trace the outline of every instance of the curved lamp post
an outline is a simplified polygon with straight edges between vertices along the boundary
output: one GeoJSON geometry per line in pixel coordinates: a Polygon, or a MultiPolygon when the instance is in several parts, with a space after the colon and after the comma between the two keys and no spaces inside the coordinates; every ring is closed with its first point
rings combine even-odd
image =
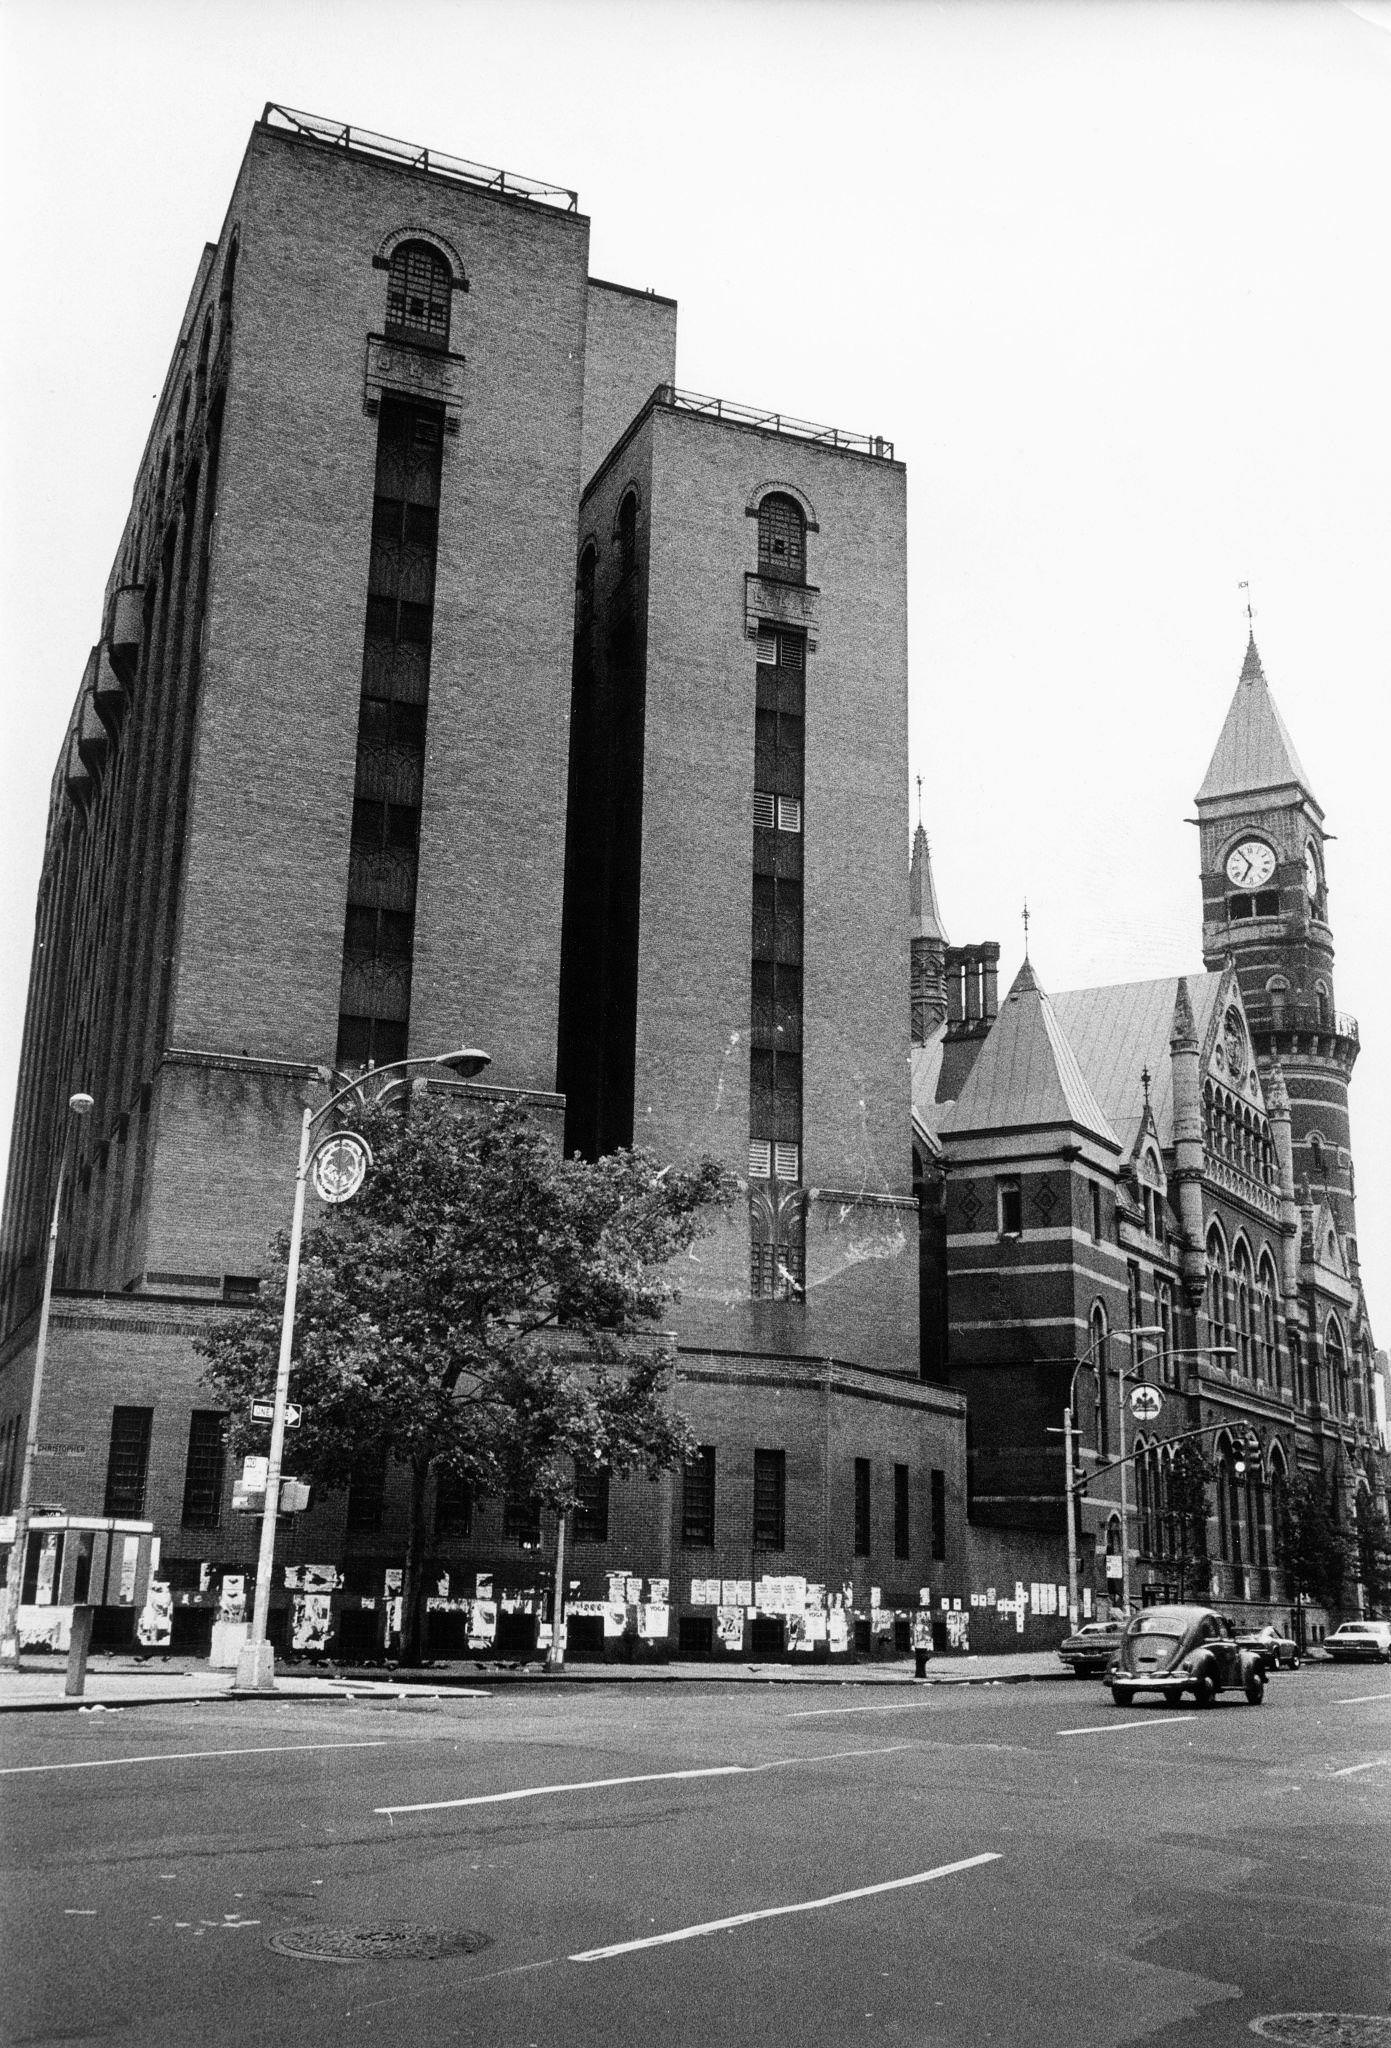
{"type": "Polygon", "coordinates": [[[234,1691],[274,1691],[274,1658],[267,1631],[299,1267],[306,1185],[313,1166],[317,1190],[326,1201],[350,1200],[361,1184],[371,1157],[363,1141],[346,1132],[333,1132],[311,1152],[312,1129],[351,1096],[361,1108],[391,1092],[391,1079],[381,1088],[378,1081],[415,1067],[445,1067],[468,1079],[490,1064],[490,1054],[468,1047],[440,1055],[411,1057],[372,1068],[334,1093],[318,1110],[304,1109],[301,1128],[263,1515],[250,1636],[239,1655],[234,1691]]]}
{"type": "Polygon", "coordinates": [[[0,1669],[19,1669],[18,1620],[26,1558],[33,1470],[35,1462],[57,1240],[70,1134],[77,1121],[87,1116],[94,1107],[94,1098],[80,1091],[69,1098],[60,1152],[56,1190],[49,1236],[38,1329],[25,1448],[4,1599],[3,1619],[0,1623],[0,1669]]]}
{"type": "MultiPolygon", "coordinates": [[[[1073,1366],[1063,1421],[1065,1457],[1065,1504],[1068,1558],[1068,1592],[1069,1630],[1075,1633],[1080,1624],[1078,1589],[1078,1564],[1074,1501],[1073,1423],[1076,1380],[1079,1372],[1094,1366],[1096,1352],[1114,1337],[1130,1343],[1137,1337],[1166,1334],[1162,1326],[1152,1325],[1125,1331],[1104,1331],[1073,1366]]],[[[1126,1504],[1123,1463],[1121,1506],[1122,1526],[1123,1598],[1127,1587],[1126,1555],[1126,1504]]],[[[1121,1447],[1124,1454],[1124,1402],[1122,1398],[1121,1447]]],[[[1122,1396],[1125,1376],[1137,1368],[1134,1364],[1121,1373],[1122,1396]]],[[[1100,1400],[1105,1401],[1104,1381],[1100,1389],[1100,1400]]]]}

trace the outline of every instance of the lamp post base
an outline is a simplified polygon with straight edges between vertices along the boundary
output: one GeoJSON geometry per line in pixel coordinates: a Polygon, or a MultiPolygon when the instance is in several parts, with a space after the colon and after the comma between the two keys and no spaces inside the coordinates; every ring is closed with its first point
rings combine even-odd
{"type": "Polygon", "coordinates": [[[245,1644],[239,1653],[232,1692],[272,1692],[276,1690],[274,1674],[274,1652],[270,1643],[264,1641],[245,1644]]]}

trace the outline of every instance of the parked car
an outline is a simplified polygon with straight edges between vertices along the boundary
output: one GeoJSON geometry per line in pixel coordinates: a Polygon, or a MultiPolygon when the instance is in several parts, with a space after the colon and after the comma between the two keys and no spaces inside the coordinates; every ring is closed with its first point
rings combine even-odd
{"type": "Polygon", "coordinates": [[[1265,1692],[1265,1667],[1261,1655],[1239,1645],[1231,1620],[1200,1606],[1167,1606],[1144,1609],[1127,1623],[1108,1675],[1114,1703],[1127,1706],[1141,1692],[1156,1692],[1172,1703],[1188,1692],[1197,1707],[1209,1707],[1220,1691],[1241,1691],[1250,1705],[1260,1704],[1265,1692]]]}
{"type": "Polygon", "coordinates": [[[1335,1661],[1376,1660],[1391,1663],[1391,1622],[1371,1620],[1358,1622],[1346,1622],[1326,1637],[1323,1647],[1335,1661]]]}
{"type": "Polygon", "coordinates": [[[1268,1624],[1260,1629],[1237,1637],[1240,1646],[1260,1656],[1267,1676],[1272,1669],[1284,1667],[1292,1671],[1300,1668],[1301,1654],[1299,1647],[1293,1640],[1283,1635],[1272,1625],[1268,1624]]]}
{"type": "Polygon", "coordinates": [[[1120,1620],[1086,1622],[1076,1633],[1066,1636],[1058,1647],[1059,1658],[1079,1677],[1104,1675],[1117,1650],[1124,1625],[1120,1620]]]}

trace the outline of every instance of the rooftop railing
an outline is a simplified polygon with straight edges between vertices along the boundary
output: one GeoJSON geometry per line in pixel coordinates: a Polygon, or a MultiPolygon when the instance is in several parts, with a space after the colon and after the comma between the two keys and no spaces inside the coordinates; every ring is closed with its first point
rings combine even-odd
{"type": "Polygon", "coordinates": [[[657,402],[675,409],[799,438],[833,448],[890,461],[894,460],[894,443],[880,436],[859,435],[805,421],[783,413],[756,408],[679,389],[671,385],[661,385],[655,393],[657,402]]]}
{"type": "Polygon", "coordinates": [[[408,168],[426,171],[508,197],[560,207],[567,212],[578,212],[578,192],[515,173],[481,165],[446,153],[268,102],[261,117],[265,125],[325,145],[382,159],[408,168]]]}

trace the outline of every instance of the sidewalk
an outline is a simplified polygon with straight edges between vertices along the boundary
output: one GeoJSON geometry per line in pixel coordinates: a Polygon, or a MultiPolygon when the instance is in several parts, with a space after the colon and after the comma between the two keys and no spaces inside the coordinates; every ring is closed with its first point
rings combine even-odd
{"type": "MultiPolygon", "coordinates": [[[[991,1684],[1073,1679],[1052,1652],[933,1658],[924,1681],[915,1680],[912,1658],[861,1664],[728,1663],[574,1664],[554,1676],[538,1664],[494,1666],[469,1663],[438,1663],[413,1672],[345,1671],[336,1667],[310,1672],[303,1666],[277,1667],[275,1698],[296,1703],[344,1701],[350,1698],[407,1701],[425,1696],[483,1698],[497,1690],[525,1686],[540,1690],[572,1685],[735,1684],[872,1687],[991,1684]]],[[[153,1659],[142,1664],[129,1657],[96,1655],[89,1660],[83,1696],[65,1697],[65,1659],[46,1661],[31,1654],[21,1672],[0,1672],[0,1712],[104,1709],[268,1698],[265,1694],[234,1693],[233,1674],[187,1658],[153,1659]]]]}

